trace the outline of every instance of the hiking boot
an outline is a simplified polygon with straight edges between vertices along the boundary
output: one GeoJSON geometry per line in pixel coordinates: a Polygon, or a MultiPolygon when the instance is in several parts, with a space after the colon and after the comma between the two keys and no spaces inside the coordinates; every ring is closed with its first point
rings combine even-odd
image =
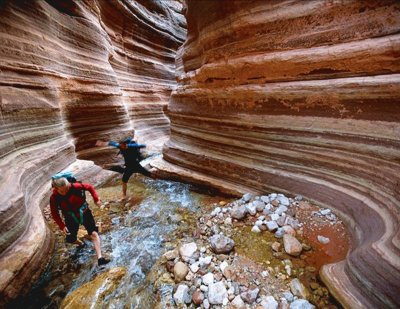
{"type": "Polygon", "coordinates": [[[110,262],[110,260],[103,257],[102,257],[98,259],[98,266],[101,266],[106,264],[110,262]]]}

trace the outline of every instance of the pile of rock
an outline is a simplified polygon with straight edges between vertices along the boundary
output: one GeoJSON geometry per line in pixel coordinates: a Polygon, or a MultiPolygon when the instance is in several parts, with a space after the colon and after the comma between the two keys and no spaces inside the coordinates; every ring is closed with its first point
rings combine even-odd
{"type": "MultiPolygon", "coordinates": [[[[310,293],[297,278],[291,280],[289,284],[269,294],[263,286],[269,284],[263,278],[269,277],[271,269],[265,269],[257,272],[235,267],[239,258],[234,252],[235,243],[231,237],[234,225],[240,221],[244,222],[248,216],[254,219],[245,221],[253,224],[252,231],[258,233],[269,230],[278,238],[283,238],[283,246],[286,253],[292,256],[299,256],[305,246],[296,237],[296,231],[303,225],[294,218],[292,209],[303,198],[299,196],[294,199],[290,199],[283,195],[274,193],[266,196],[255,196],[251,194],[245,194],[242,198],[227,205],[223,208],[217,207],[210,213],[199,218],[196,238],[182,244],[164,254],[165,264],[169,273],[162,276],[173,278],[175,284],[173,296],[173,301],[180,308],[192,307],[211,308],[250,308],[265,309],[290,308],[316,308],[306,300],[310,293]],[[247,276],[247,281],[243,281],[242,271],[245,275],[254,274],[253,278],[247,276]]],[[[287,275],[291,275],[291,264],[288,259],[285,268],[287,275]]],[[[273,250],[279,251],[281,244],[277,242],[272,245],[273,250]]]]}

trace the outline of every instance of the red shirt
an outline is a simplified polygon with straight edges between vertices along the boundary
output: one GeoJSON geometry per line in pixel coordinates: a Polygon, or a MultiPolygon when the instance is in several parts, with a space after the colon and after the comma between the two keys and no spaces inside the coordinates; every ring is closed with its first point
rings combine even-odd
{"type": "Polygon", "coordinates": [[[89,191],[92,196],[95,203],[99,202],[99,198],[94,188],[91,184],[83,183],[72,183],[70,189],[67,194],[63,196],[58,193],[56,189],[53,189],[53,192],[50,198],[50,206],[51,214],[54,220],[60,228],[61,230],[64,229],[65,225],[61,218],[59,212],[59,208],[64,215],[71,211],[79,215],[79,208],[85,203],[85,199],[81,196],[77,194],[77,190],[80,191],[82,190],[89,191]]]}

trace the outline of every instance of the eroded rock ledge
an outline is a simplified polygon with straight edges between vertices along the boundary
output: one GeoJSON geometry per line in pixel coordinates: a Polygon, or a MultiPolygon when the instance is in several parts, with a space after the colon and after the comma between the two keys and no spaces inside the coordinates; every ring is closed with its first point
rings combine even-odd
{"type": "Polygon", "coordinates": [[[185,179],[214,185],[223,190],[258,193],[279,191],[300,194],[321,204],[336,208],[347,222],[353,234],[353,248],[344,262],[325,266],[322,273],[325,283],[346,308],[396,308],[400,306],[399,290],[400,260],[399,224],[400,212],[400,53],[400,7],[398,1],[351,1],[343,2],[321,1],[203,1],[187,0],[188,39],[180,51],[178,61],[180,65],[179,86],[172,94],[169,109],[171,124],[171,138],[163,149],[164,161],[158,162],[157,167],[178,176],[182,172],[185,179]]]}
{"type": "MultiPolygon", "coordinates": [[[[26,290],[42,271],[51,250],[51,239],[40,209],[47,203],[50,191],[49,182],[50,176],[72,164],[76,159],[94,160],[98,164],[104,164],[113,159],[110,152],[94,147],[95,139],[115,139],[135,133],[135,137],[146,142],[150,148],[160,146],[169,134],[169,122],[163,112],[175,81],[175,54],[185,35],[185,20],[181,12],[182,4],[174,1],[157,2],[153,1],[94,1],[90,0],[68,1],[6,1],[0,1],[0,222],[0,304],[26,290]]],[[[100,168],[89,161],[83,161],[82,175],[93,175],[100,173],[100,168]]]]}

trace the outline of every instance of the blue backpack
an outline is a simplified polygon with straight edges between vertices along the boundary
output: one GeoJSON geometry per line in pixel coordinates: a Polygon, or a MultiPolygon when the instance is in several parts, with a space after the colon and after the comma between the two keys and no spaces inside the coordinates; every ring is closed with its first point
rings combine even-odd
{"type": "Polygon", "coordinates": [[[72,172],[66,171],[65,172],[61,172],[56,174],[53,176],[52,177],[53,181],[55,179],[62,178],[66,178],[70,183],[74,183],[78,182],[76,178],[75,177],[72,172]]]}

